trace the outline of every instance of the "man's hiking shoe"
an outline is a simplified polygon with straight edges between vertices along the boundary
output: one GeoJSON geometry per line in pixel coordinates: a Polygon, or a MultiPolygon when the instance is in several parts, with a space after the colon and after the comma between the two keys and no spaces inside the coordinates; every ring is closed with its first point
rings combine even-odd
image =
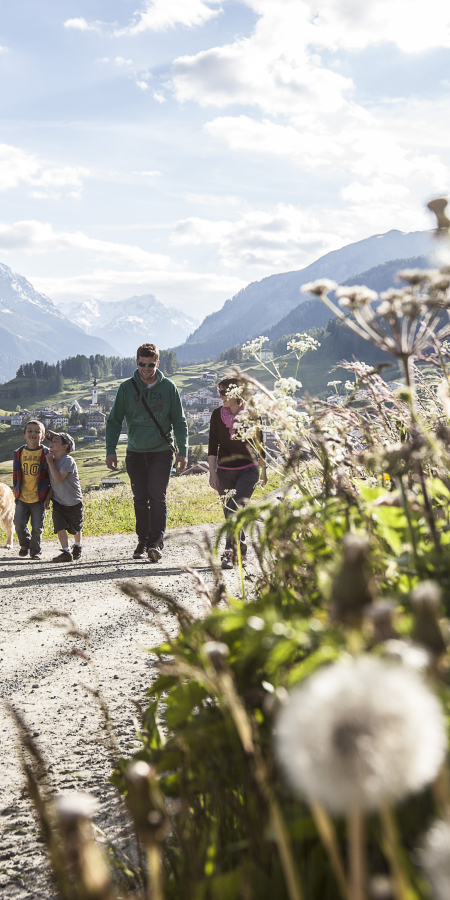
{"type": "Polygon", "coordinates": [[[29,546],[27,545],[25,546],[21,546],[19,552],[19,557],[25,557],[28,555],[29,551],[29,546]]]}
{"type": "Polygon", "coordinates": [[[73,558],[72,554],[69,549],[66,550],[64,549],[56,556],[52,558],[52,562],[63,563],[72,562],[73,558]]]}
{"type": "Polygon", "coordinates": [[[75,544],[72,547],[72,556],[74,560],[78,560],[81,557],[82,553],[82,546],[75,544]]]}
{"type": "Polygon", "coordinates": [[[133,555],[133,559],[143,559],[145,555],[147,548],[147,542],[145,541],[139,541],[134,551],[133,555]]]}
{"type": "Polygon", "coordinates": [[[228,569],[232,569],[234,565],[233,558],[233,550],[225,550],[221,557],[221,567],[223,570],[228,569]]]}
{"type": "Polygon", "coordinates": [[[154,563],[159,562],[162,556],[162,551],[161,553],[162,544],[158,545],[154,544],[155,545],[149,545],[147,549],[147,554],[149,562],[154,563]]]}
{"type": "Polygon", "coordinates": [[[42,556],[40,552],[39,553],[31,554],[31,559],[34,560],[41,560],[42,558],[42,556]]]}

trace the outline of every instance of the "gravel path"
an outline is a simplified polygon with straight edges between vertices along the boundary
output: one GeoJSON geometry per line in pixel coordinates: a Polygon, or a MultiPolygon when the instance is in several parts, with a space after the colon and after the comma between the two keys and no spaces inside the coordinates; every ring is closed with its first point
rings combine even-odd
{"type": "MultiPolygon", "coordinates": [[[[112,535],[85,539],[82,559],[71,565],[51,564],[55,542],[44,543],[42,562],[18,558],[17,542],[13,551],[0,550],[1,620],[0,655],[2,696],[22,712],[48,762],[58,791],[87,790],[100,800],[95,822],[126,851],[128,824],[114,788],[107,783],[111,768],[103,721],[95,698],[81,685],[94,683],[94,675],[86,662],[68,653],[73,646],[91,648],[101,688],[114,720],[122,754],[131,752],[135,735],[133,720],[137,712],[132,700],[145,701],[145,692],[156,676],[155,657],[144,650],[163,639],[154,615],[123,595],[118,588],[119,583],[131,580],[138,585],[149,583],[171,595],[197,615],[203,615],[203,605],[193,590],[192,577],[182,570],[183,564],[197,568],[208,582],[210,574],[195,543],[203,529],[169,531],[162,561],[156,565],[131,559],[135,543],[135,535],[112,535]],[[81,629],[90,633],[88,642],[68,635],[53,620],[30,622],[31,615],[54,608],[70,612],[81,629]]],[[[15,730],[4,707],[0,705],[0,897],[8,900],[55,897],[33,814],[25,794],[15,743],[15,730]]],[[[225,573],[230,590],[239,593],[237,574],[233,571],[225,573]]],[[[178,625],[172,616],[164,615],[165,628],[175,633],[178,625]]]]}

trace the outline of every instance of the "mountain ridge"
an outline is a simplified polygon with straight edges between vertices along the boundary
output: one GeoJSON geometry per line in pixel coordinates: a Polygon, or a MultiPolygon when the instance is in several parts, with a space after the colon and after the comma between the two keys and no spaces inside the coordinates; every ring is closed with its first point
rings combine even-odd
{"type": "Polygon", "coordinates": [[[332,278],[339,283],[375,266],[397,258],[406,258],[433,253],[432,232],[416,232],[404,233],[397,230],[392,230],[386,233],[372,236],[330,252],[302,269],[270,276],[257,282],[252,282],[227,301],[220,310],[207,316],[185,343],[172,348],[181,362],[206,359],[228,348],[265,333],[303,301],[299,292],[303,283],[322,277],[332,278]]]}
{"type": "MultiPolygon", "coordinates": [[[[318,298],[305,295],[306,299],[300,303],[267,332],[267,336],[271,342],[287,335],[307,331],[315,327],[325,327],[330,318],[335,317],[328,307],[318,298]]],[[[345,280],[347,285],[363,284],[375,291],[381,292],[391,287],[396,283],[400,285],[400,282],[395,282],[395,275],[398,270],[409,268],[426,268],[429,264],[429,260],[425,255],[410,258],[390,260],[345,280]]]]}

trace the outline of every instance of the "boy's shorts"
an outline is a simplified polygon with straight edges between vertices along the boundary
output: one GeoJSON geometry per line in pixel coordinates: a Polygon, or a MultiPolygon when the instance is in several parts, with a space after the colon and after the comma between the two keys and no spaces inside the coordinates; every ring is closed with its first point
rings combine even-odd
{"type": "Polygon", "coordinates": [[[52,515],[55,535],[58,531],[65,530],[70,534],[76,534],[82,530],[83,520],[83,503],[80,502],[70,506],[63,505],[53,499],[52,504],[52,515]]]}

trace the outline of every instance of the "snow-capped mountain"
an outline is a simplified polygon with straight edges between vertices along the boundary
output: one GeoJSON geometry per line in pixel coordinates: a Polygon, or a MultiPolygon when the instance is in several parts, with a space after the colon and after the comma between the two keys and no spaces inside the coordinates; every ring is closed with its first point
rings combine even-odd
{"type": "Polygon", "coordinates": [[[80,353],[88,355],[98,353],[106,355],[114,355],[116,351],[101,338],[89,336],[75,324],[67,319],[61,310],[54,305],[50,298],[40,293],[22,276],[14,272],[6,265],[0,263],[0,380],[7,380],[14,376],[20,364],[38,359],[53,363],[60,359],[80,353]]]}
{"type": "Polygon", "coordinates": [[[60,309],[66,316],[89,334],[103,339],[114,345],[120,354],[127,356],[135,355],[137,344],[148,341],[157,344],[162,350],[185,340],[198,325],[198,320],[186,315],[176,308],[166,306],[151,294],[134,296],[123,301],[110,302],[90,299],[80,304],[72,303],[61,304],[60,309]]]}

